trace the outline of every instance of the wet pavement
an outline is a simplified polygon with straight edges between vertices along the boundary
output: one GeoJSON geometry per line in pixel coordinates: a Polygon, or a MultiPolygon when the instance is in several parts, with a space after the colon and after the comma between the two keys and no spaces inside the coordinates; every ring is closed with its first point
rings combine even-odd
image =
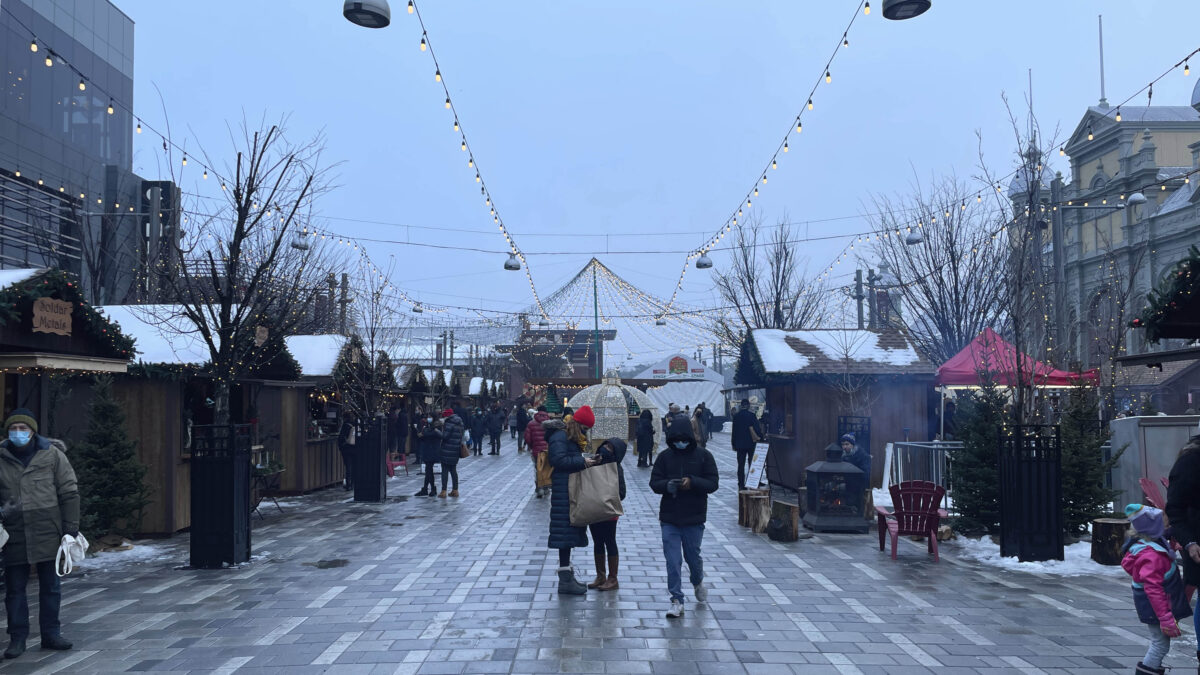
{"type": "MultiPolygon", "coordinates": [[[[737,526],[735,460],[724,433],[710,443],[721,469],[722,489],[711,498],[703,550],[709,601],[696,604],[685,582],[688,609],[681,619],[666,619],[667,597],[655,497],[646,484],[650,472],[627,458],[628,499],[617,531],[621,551],[620,590],[577,597],[556,596],[556,558],[545,548],[549,503],[533,497],[533,463],[506,437],[502,455],[465,458],[460,464],[460,499],[412,498],[422,482],[417,473],[389,481],[388,504],[354,504],[340,488],[284,502],[284,513],[264,504],[262,518],[254,516],[254,561],[219,572],[186,570],[186,535],[167,542],[164,559],[90,569],[64,581],[63,632],[77,647],[66,653],[43,652],[33,636],[29,653],[0,666],[2,673],[208,672],[223,673],[812,673],[1128,673],[1145,650],[1144,627],[1135,620],[1126,578],[1116,575],[1065,578],[1003,571],[944,555],[936,564],[920,544],[903,541],[898,562],[877,550],[877,535],[819,535],[796,543],[776,543],[737,526]]],[[[1191,621],[1166,662],[1182,672],[1196,667],[1191,621]]],[[[581,580],[595,571],[590,547],[574,551],[581,580]]]]}

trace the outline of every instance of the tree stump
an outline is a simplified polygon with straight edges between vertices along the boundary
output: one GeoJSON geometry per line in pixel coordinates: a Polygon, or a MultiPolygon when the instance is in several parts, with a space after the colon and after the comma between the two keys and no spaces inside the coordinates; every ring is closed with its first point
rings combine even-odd
{"type": "Polygon", "coordinates": [[[750,500],[752,496],[769,494],[769,492],[764,490],[746,488],[739,491],[738,496],[738,525],[746,527],[750,526],[749,518],[751,509],[750,500]]]}
{"type": "Polygon", "coordinates": [[[773,520],[777,519],[783,522],[784,526],[782,536],[777,539],[780,541],[794,541],[798,538],[800,514],[798,506],[776,501],[771,503],[771,510],[770,519],[773,520]]]}
{"type": "Polygon", "coordinates": [[[747,526],[755,533],[761,533],[765,531],[771,516],[771,511],[770,498],[768,494],[754,494],[749,497],[748,520],[747,526]]]}
{"type": "Polygon", "coordinates": [[[1092,521],[1091,559],[1099,564],[1112,566],[1119,565],[1122,559],[1121,550],[1127,537],[1129,523],[1127,519],[1107,518],[1100,518],[1092,521]]]}

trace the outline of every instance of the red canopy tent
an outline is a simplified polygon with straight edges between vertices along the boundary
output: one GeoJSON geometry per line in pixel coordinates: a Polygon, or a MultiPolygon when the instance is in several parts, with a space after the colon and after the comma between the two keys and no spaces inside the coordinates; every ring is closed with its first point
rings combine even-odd
{"type": "Polygon", "coordinates": [[[980,386],[980,372],[986,370],[993,373],[997,384],[1004,386],[1017,386],[1019,371],[1021,383],[1030,386],[1072,386],[1081,383],[1098,384],[1099,376],[1095,369],[1077,373],[1057,369],[1036,360],[1025,354],[1020,354],[1019,361],[1015,347],[989,328],[985,328],[983,332],[979,335],[961,351],[937,369],[935,384],[941,386],[980,386]]]}

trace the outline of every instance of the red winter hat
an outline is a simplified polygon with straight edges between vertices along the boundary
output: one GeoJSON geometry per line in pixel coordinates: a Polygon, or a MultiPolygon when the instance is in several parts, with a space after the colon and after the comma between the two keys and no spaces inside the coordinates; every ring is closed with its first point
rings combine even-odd
{"type": "Polygon", "coordinates": [[[441,414],[442,418],[447,418],[455,414],[451,408],[445,408],[441,414]]]}
{"type": "Polygon", "coordinates": [[[592,428],[595,424],[595,416],[591,408],[585,405],[574,411],[573,416],[574,421],[583,427],[592,428]]]}

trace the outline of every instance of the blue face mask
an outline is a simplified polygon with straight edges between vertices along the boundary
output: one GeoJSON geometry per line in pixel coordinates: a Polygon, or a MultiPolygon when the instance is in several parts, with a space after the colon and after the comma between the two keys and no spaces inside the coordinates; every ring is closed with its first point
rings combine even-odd
{"type": "Polygon", "coordinates": [[[673,446],[678,449],[687,449],[690,444],[690,441],[673,441],[673,446]]]}
{"type": "Polygon", "coordinates": [[[9,430],[8,435],[10,442],[16,446],[22,447],[28,444],[32,437],[32,432],[25,430],[9,430]]]}

